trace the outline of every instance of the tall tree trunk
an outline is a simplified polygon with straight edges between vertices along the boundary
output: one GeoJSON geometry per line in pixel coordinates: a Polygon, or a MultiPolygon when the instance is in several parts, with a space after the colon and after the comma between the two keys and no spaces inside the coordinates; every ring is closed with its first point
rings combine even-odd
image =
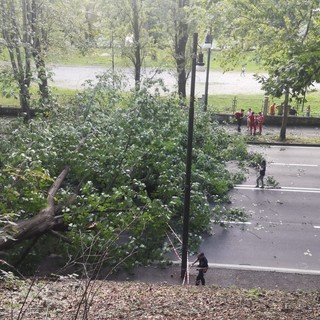
{"type": "Polygon", "coordinates": [[[135,69],[135,86],[136,90],[140,90],[141,74],[141,69],[142,65],[141,60],[141,45],[140,32],[139,23],[140,19],[139,14],[139,9],[137,5],[137,0],[131,0],[131,5],[133,13],[133,19],[132,23],[134,35],[134,53],[135,59],[134,63],[135,69]]]}
{"type": "Polygon", "coordinates": [[[31,11],[28,16],[30,17],[29,23],[31,27],[32,33],[32,53],[35,63],[37,71],[37,76],[39,80],[39,89],[41,97],[41,103],[47,104],[49,100],[50,95],[48,83],[48,74],[47,74],[45,62],[43,58],[43,47],[46,47],[47,39],[47,34],[44,29],[40,24],[42,20],[41,18],[42,14],[41,9],[36,0],[32,0],[31,11]]]}
{"type": "Polygon", "coordinates": [[[30,100],[29,86],[28,84],[24,85],[25,81],[24,77],[23,79],[19,79],[19,98],[21,111],[23,112],[25,120],[27,121],[31,119],[31,115],[30,100]]]}
{"type": "Polygon", "coordinates": [[[184,8],[189,5],[189,0],[179,0],[178,15],[180,17],[177,23],[177,28],[175,38],[175,55],[176,65],[178,76],[178,94],[185,99],[186,95],[186,84],[187,80],[186,63],[186,49],[188,38],[188,29],[189,27],[185,17],[184,8]]]}
{"type": "Polygon", "coordinates": [[[30,40],[28,25],[27,21],[28,21],[27,13],[30,8],[28,0],[22,0],[22,30],[20,30],[18,20],[17,22],[18,16],[14,1],[2,0],[0,9],[1,29],[2,35],[9,53],[12,68],[15,80],[18,82],[19,88],[19,95],[21,111],[25,114],[25,117],[28,121],[31,117],[30,106],[30,98],[29,89],[31,81],[31,58],[30,47],[28,44],[30,40]]]}
{"type": "Polygon", "coordinates": [[[286,139],[286,130],[287,124],[288,112],[289,94],[289,88],[287,88],[285,93],[284,110],[283,116],[281,129],[280,134],[280,140],[283,141],[286,139]]]}

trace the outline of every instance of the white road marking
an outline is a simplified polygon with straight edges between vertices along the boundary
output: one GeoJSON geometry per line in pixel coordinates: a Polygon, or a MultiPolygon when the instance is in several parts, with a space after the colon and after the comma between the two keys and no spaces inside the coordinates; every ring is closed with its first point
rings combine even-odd
{"type": "Polygon", "coordinates": [[[253,190],[266,191],[285,192],[291,192],[310,193],[320,193],[320,188],[311,188],[293,187],[288,187],[274,188],[270,188],[266,187],[261,189],[262,188],[257,188],[253,185],[236,185],[235,184],[234,189],[253,190]]]}
{"type": "Polygon", "coordinates": [[[307,167],[317,167],[320,165],[310,164],[302,164],[286,163],[282,163],[270,162],[269,165],[285,166],[292,166],[307,167]]]}
{"type": "MultiPolygon", "coordinates": [[[[247,222],[246,220],[246,222],[242,221],[219,221],[219,223],[230,224],[245,225],[249,225],[253,224],[251,222],[247,222]]],[[[214,220],[211,220],[211,222],[214,222],[214,220]]]]}
{"type": "MultiPolygon", "coordinates": [[[[231,269],[237,270],[256,271],[262,271],[275,272],[284,273],[303,274],[316,275],[320,275],[320,270],[304,269],[281,268],[277,267],[271,267],[259,266],[249,265],[237,264],[239,265],[233,264],[226,264],[212,263],[208,263],[209,269],[208,273],[209,272],[211,267],[212,269],[216,268],[231,269]]],[[[173,266],[174,265],[181,265],[181,261],[172,261],[173,266]]]]}
{"type": "Polygon", "coordinates": [[[320,229],[320,226],[314,226],[315,229],[320,229]]]}

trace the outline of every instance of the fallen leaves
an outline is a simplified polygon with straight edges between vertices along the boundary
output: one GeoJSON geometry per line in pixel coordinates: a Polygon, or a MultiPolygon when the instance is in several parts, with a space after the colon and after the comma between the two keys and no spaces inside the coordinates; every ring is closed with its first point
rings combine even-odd
{"type": "Polygon", "coordinates": [[[239,320],[262,319],[288,319],[311,320],[320,318],[320,292],[286,292],[273,290],[226,288],[211,286],[202,287],[171,285],[164,283],[153,284],[132,282],[92,281],[81,281],[73,279],[67,279],[63,281],[52,282],[38,281],[34,282],[28,281],[19,282],[17,290],[2,283],[0,287],[0,297],[1,301],[0,314],[0,319],[61,319],[65,320],[72,319],[172,319],[224,319],[228,320],[235,319],[239,320]],[[19,314],[24,316],[19,318],[19,314]]]}

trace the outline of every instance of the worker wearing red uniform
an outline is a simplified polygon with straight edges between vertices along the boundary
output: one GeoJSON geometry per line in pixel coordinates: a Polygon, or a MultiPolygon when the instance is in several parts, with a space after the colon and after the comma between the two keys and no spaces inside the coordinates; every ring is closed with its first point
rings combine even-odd
{"type": "Polygon", "coordinates": [[[262,126],[264,121],[264,117],[262,113],[263,112],[259,112],[257,118],[258,128],[260,136],[262,133],[262,126]]]}
{"type": "Polygon", "coordinates": [[[270,111],[269,112],[271,116],[274,116],[275,115],[275,111],[276,105],[277,104],[273,103],[272,104],[270,107],[270,111]]]}
{"type": "Polygon", "coordinates": [[[251,134],[255,135],[256,133],[256,116],[254,112],[253,111],[249,117],[250,123],[250,134],[253,135],[251,134]]]}

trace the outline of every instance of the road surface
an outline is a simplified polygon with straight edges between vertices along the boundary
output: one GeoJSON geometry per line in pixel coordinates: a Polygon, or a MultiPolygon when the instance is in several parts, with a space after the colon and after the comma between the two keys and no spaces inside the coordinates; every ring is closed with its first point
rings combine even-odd
{"type": "MultiPolygon", "coordinates": [[[[252,73],[246,73],[246,76],[240,76],[240,72],[225,72],[211,71],[209,74],[209,83],[208,94],[264,94],[259,83],[255,79],[252,73]]],[[[68,88],[73,89],[81,89],[86,80],[90,80],[96,83],[96,76],[105,72],[110,71],[110,68],[93,66],[81,66],[77,67],[73,66],[51,66],[51,70],[53,74],[51,84],[56,87],[68,88]]],[[[177,82],[174,71],[166,70],[160,73],[155,73],[155,69],[147,68],[143,70],[143,78],[163,79],[165,86],[172,92],[177,90],[177,82]]],[[[206,73],[204,69],[201,69],[196,72],[196,88],[195,93],[197,97],[201,97],[205,91],[206,73]]],[[[117,69],[117,73],[124,73],[128,79],[129,87],[130,88],[134,87],[134,75],[132,69],[126,68],[117,69]]],[[[187,90],[190,91],[190,81],[188,81],[187,90]]],[[[157,88],[161,90],[160,86],[156,86],[157,88]]]]}
{"type": "Polygon", "coordinates": [[[266,177],[271,176],[279,183],[280,189],[255,189],[256,172],[250,169],[250,175],[247,181],[241,185],[235,187],[230,193],[233,208],[244,208],[249,215],[248,223],[237,224],[230,221],[225,223],[230,227],[213,226],[214,235],[205,238],[200,250],[205,252],[208,259],[211,263],[256,269],[296,271],[320,274],[320,216],[319,207],[320,185],[320,148],[314,147],[299,147],[277,146],[268,147],[252,146],[252,150],[262,152],[267,160],[267,170],[266,177]]]}

